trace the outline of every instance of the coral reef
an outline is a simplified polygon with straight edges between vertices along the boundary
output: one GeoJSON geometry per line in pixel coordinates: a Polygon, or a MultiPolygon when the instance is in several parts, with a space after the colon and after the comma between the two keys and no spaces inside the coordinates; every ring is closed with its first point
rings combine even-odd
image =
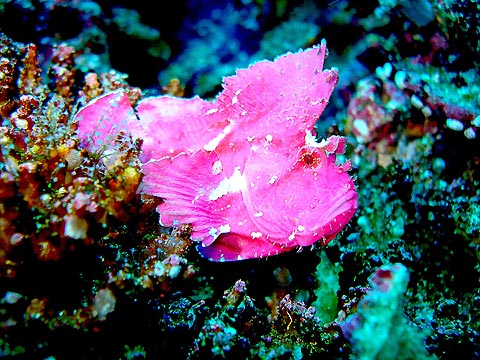
{"type": "Polygon", "coordinates": [[[424,340],[422,334],[416,331],[415,327],[409,325],[403,311],[404,294],[407,288],[409,277],[407,268],[401,264],[380,266],[369,278],[371,288],[358,304],[356,313],[347,317],[341,324],[342,332],[352,344],[352,359],[427,359],[432,357],[427,354],[424,345],[424,340]]]}
{"type": "MultiPolygon", "coordinates": [[[[152,2],[15,0],[0,2],[0,264],[0,357],[54,359],[154,359],[169,356],[180,359],[299,359],[480,358],[479,275],[480,247],[480,167],[479,26],[477,1],[426,1],[395,0],[371,2],[335,1],[216,1],[208,3],[191,0],[157,4],[163,11],[154,11],[152,2]],[[78,113],[89,103],[109,99],[109,94],[123,94],[119,109],[126,122],[145,99],[165,94],[183,104],[196,94],[207,100],[218,96],[223,78],[252,63],[319,45],[324,37],[330,50],[324,68],[336,67],[340,77],[314,130],[318,138],[344,138],[345,154],[336,154],[340,163],[351,158],[359,207],[347,226],[326,247],[317,243],[267,258],[213,263],[194,251],[195,230],[191,223],[159,225],[164,199],[142,192],[145,177],[142,148],[152,136],[137,137],[118,128],[89,139],[79,137],[78,113]]],[[[187,134],[195,137],[203,129],[185,126],[187,134]]],[[[300,155],[307,164],[313,160],[304,152],[300,155]]]]}

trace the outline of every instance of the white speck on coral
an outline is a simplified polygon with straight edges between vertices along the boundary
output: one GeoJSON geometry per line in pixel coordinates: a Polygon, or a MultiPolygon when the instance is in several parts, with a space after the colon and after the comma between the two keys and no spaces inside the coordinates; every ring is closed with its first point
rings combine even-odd
{"type": "Polygon", "coordinates": [[[92,314],[97,317],[101,321],[105,320],[108,314],[114,311],[116,302],[116,299],[110,289],[106,288],[107,289],[100,289],[94,299],[92,307],[92,314]]]}
{"type": "Polygon", "coordinates": [[[475,139],[476,135],[476,134],[475,130],[471,127],[465,129],[464,133],[465,137],[472,140],[475,139]]]}
{"type": "Polygon", "coordinates": [[[84,239],[87,237],[88,223],[85,219],[77,217],[76,215],[68,215],[64,217],[65,224],[64,233],[65,236],[75,239],[84,239]]]}
{"type": "Polygon", "coordinates": [[[154,263],[154,268],[153,272],[155,276],[159,277],[163,277],[164,276],[166,272],[166,268],[165,264],[162,263],[164,262],[158,261],[154,263]]]}
{"type": "Polygon", "coordinates": [[[427,118],[431,116],[432,116],[432,110],[427,106],[423,106],[421,110],[424,116],[427,118]]]}
{"type": "Polygon", "coordinates": [[[479,115],[472,121],[471,125],[472,124],[473,126],[480,127],[480,115],[479,115]]]}
{"type": "Polygon", "coordinates": [[[394,81],[398,88],[400,89],[404,89],[406,86],[407,77],[407,73],[404,71],[397,71],[394,77],[394,81]]]}
{"type": "Polygon", "coordinates": [[[15,126],[20,129],[23,130],[29,129],[28,128],[28,121],[24,119],[16,118],[15,121],[15,126]]]}
{"type": "Polygon", "coordinates": [[[412,95],[410,99],[412,105],[420,110],[424,105],[420,98],[416,95],[412,95]]]}
{"type": "Polygon", "coordinates": [[[464,124],[459,120],[451,118],[447,118],[446,123],[447,128],[448,128],[455,131],[463,131],[464,129],[464,124]]]}
{"type": "Polygon", "coordinates": [[[173,279],[174,278],[180,273],[182,267],[180,266],[182,265],[173,265],[170,269],[168,273],[168,276],[173,279]]]}
{"type": "Polygon", "coordinates": [[[5,295],[0,301],[3,302],[5,302],[9,304],[13,304],[15,303],[22,298],[22,295],[18,293],[8,291],[5,295]]]}
{"type": "Polygon", "coordinates": [[[370,131],[368,128],[367,122],[363,119],[355,119],[353,122],[353,126],[358,133],[364,137],[369,136],[370,132],[370,131]]]}

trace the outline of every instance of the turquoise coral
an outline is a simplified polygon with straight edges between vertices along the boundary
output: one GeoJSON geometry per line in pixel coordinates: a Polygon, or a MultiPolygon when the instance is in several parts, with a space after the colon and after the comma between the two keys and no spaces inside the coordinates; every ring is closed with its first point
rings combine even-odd
{"type": "Polygon", "coordinates": [[[401,264],[393,264],[380,267],[369,277],[370,289],[360,302],[356,313],[347,317],[346,321],[341,324],[343,332],[352,345],[352,359],[361,360],[387,360],[432,359],[437,358],[429,355],[425,349],[424,340],[425,336],[414,326],[410,324],[404,313],[404,297],[409,281],[408,269],[401,264]]]}

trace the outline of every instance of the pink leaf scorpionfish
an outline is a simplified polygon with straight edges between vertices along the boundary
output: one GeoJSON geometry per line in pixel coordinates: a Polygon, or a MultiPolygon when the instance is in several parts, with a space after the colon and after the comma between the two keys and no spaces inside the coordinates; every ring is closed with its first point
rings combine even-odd
{"type": "Polygon", "coordinates": [[[327,46],[323,40],[320,46],[278,57],[275,61],[261,61],[224,79],[224,89],[213,102],[196,97],[187,99],[164,96],[145,98],[132,108],[125,93],[121,91],[112,92],[94,100],[77,113],[78,132],[84,146],[97,147],[105,143],[118,129],[128,130],[134,137],[143,139],[141,158],[144,176],[141,192],[163,198],[163,202],[157,208],[163,226],[191,224],[193,229],[192,238],[202,244],[197,248],[208,259],[216,261],[232,261],[270,256],[313,244],[318,241],[324,246],[345,227],[357,209],[357,194],[354,183],[348,173],[351,167],[351,162],[337,163],[337,155],[344,153],[346,137],[332,136],[319,142],[315,138],[314,125],[326,106],[338,79],[336,69],[322,70],[327,46]]]}

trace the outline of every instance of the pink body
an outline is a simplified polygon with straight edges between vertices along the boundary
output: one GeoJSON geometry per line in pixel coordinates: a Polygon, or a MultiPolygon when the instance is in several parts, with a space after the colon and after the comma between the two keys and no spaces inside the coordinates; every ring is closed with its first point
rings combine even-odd
{"type": "Polygon", "coordinates": [[[351,166],[349,162],[337,164],[335,155],[344,153],[346,137],[333,136],[319,143],[315,139],[313,127],[327,104],[337,80],[337,72],[333,70],[322,70],[326,49],[323,42],[320,47],[281,56],[272,62],[262,61],[224,80],[224,91],[212,102],[198,98],[184,99],[165,96],[148,98],[139,102],[134,112],[123,92],[111,93],[95,100],[80,111],[76,117],[79,124],[79,135],[85,146],[97,147],[106,144],[120,128],[143,140],[141,157],[144,175],[142,191],[162,198],[164,202],[158,207],[161,223],[166,226],[190,223],[193,227],[192,239],[202,242],[199,251],[210,260],[229,261],[269,256],[314,243],[318,240],[324,246],[341,231],[355,213],[357,206],[357,193],[353,182],[347,172],[351,166]]]}

